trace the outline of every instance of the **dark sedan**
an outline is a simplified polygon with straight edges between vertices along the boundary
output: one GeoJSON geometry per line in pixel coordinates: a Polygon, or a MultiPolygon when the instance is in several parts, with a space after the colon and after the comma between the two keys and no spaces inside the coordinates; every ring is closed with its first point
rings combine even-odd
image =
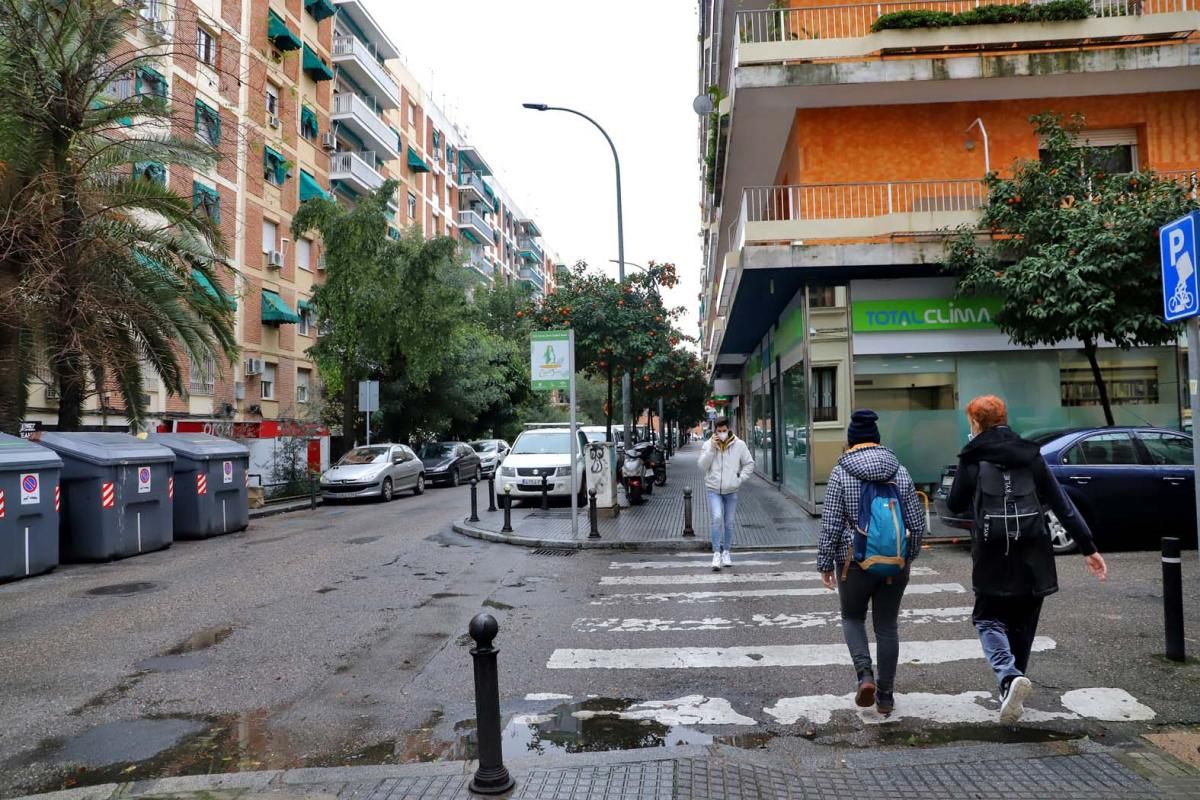
{"type": "MultiPolygon", "coordinates": [[[[1177,430],[1139,427],[1110,427],[1073,430],[1038,439],[1044,460],[1088,524],[1099,543],[1157,546],[1162,536],[1178,536],[1188,544],[1196,544],[1195,479],[1192,456],[1192,436],[1177,430]]],[[[969,529],[971,521],[949,513],[944,502],[955,473],[953,466],[945,472],[937,496],[939,515],[948,526],[969,529]]],[[[1056,552],[1067,553],[1075,551],[1075,543],[1051,513],[1048,520],[1056,552]]]]}
{"type": "Polygon", "coordinates": [[[425,445],[419,451],[418,456],[424,465],[426,478],[429,483],[446,483],[456,486],[473,478],[478,479],[482,477],[481,461],[479,456],[468,444],[461,442],[439,442],[425,445]]]}

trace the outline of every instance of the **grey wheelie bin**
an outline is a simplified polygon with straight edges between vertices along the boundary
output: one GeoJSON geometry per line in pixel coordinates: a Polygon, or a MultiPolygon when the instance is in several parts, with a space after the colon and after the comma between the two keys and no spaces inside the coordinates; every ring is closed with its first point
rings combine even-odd
{"type": "Polygon", "coordinates": [[[166,548],[173,542],[173,516],[172,509],[174,453],[163,446],[125,434],[96,432],[41,432],[38,441],[58,454],[63,460],[63,507],[60,531],[62,561],[106,561],[166,548]]]}
{"type": "Polygon", "coordinates": [[[0,434],[0,582],[50,571],[59,564],[59,487],[63,461],[52,451],[21,438],[0,434]]]}
{"type": "Polygon", "coordinates": [[[175,453],[174,535],[179,539],[204,538],[246,529],[249,521],[246,473],[249,461],[249,449],[233,441],[205,434],[150,434],[148,441],[167,447],[175,453]]]}

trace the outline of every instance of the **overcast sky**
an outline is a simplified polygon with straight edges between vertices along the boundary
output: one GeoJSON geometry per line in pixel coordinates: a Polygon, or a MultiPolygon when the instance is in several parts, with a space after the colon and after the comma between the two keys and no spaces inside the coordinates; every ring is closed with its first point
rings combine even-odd
{"type": "Polygon", "coordinates": [[[701,256],[698,207],[697,118],[691,108],[697,85],[697,10],[695,0],[458,0],[454,3],[366,0],[375,16],[401,51],[410,71],[480,150],[518,204],[538,221],[548,246],[569,264],[581,259],[616,274],[617,247],[613,161],[603,137],[587,121],[568,113],[524,111],[525,101],[572,107],[595,118],[615,141],[622,165],[626,261],[643,264],[650,260],[675,262],[681,279],[668,301],[688,308],[680,328],[694,337],[701,256]]]}

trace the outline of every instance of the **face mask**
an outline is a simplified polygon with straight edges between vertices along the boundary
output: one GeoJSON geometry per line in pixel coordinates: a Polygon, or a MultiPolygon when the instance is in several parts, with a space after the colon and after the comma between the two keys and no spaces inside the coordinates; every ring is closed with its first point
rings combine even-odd
{"type": "Polygon", "coordinates": [[[730,434],[727,430],[722,432],[717,432],[717,437],[719,441],[724,441],[728,440],[730,434]]]}

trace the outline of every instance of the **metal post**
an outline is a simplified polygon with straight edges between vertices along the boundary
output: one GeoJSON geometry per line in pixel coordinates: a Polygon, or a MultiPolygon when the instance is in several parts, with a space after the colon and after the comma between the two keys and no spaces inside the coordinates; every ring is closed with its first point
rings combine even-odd
{"type": "Polygon", "coordinates": [[[541,509],[544,511],[549,509],[548,501],[548,477],[543,473],[542,477],[541,494],[542,492],[541,504],[541,509]]]}
{"type": "Polygon", "coordinates": [[[480,521],[478,514],[477,490],[478,480],[474,476],[471,480],[470,487],[471,513],[469,520],[471,522],[476,522],[480,521]]]}
{"type": "Polygon", "coordinates": [[[512,533],[513,529],[511,523],[511,510],[512,504],[511,485],[505,485],[504,512],[504,520],[501,532],[506,533],[512,533]]]}
{"type": "Polygon", "coordinates": [[[470,791],[481,794],[501,794],[514,787],[514,781],[503,763],[497,660],[498,650],[491,645],[498,632],[498,623],[490,614],[482,613],[475,616],[469,624],[469,634],[477,645],[470,650],[474,663],[474,677],[479,766],[469,784],[470,791]]]}
{"type": "Polygon", "coordinates": [[[569,456],[571,460],[570,475],[570,482],[571,534],[574,541],[578,536],[578,495],[575,488],[577,481],[581,486],[585,485],[586,477],[579,475],[579,461],[583,458],[579,450],[576,402],[576,382],[575,333],[573,328],[568,330],[569,362],[570,443],[569,456]]]}
{"type": "Polygon", "coordinates": [[[1185,653],[1181,544],[1180,539],[1172,537],[1163,537],[1162,542],[1162,564],[1164,617],[1166,648],[1166,657],[1172,661],[1183,662],[1187,659],[1185,653]]]}
{"type": "Polygon", "coordinates": [[[588,539],[597,539],[601,538],[598,528],[597,494],[595,489],[589,489],[588,493],[589,497],[589,530],[588,539]]]}
{"type": "Polygon", "coordinates": [[[683,537],[690,538],[695,536],[693,525],[692,490],[690,486],[684,488],[683,494],[684,510],[684,524],[683,537]]]}
{"type": "MultiPolygon", "coordinates": [[[[1193,439],[1194,440],[1197,422],[1200,421],[1200,371],[1200,317],[1191,317],[1186,323],[1189,374],[1187,386],[1189,391],[1191,411],[1193,439]]],[[[1200,447],[1193,446],[1193,461],[1195,473],[1200,474],[1200,447]]],[[[1200,482],[1195,486],[1196,496],[1194,502],[1198,515],[1196,519],[1200,522],[1200,482]]]]}
{"type": "Polygon", "coordinates": [[[494,513],[497,509],[495,503],[495,477],[494,473],[488,478],[488,483],[489,487],[488,492],[489,506],[487,510],[494,513]]]}

